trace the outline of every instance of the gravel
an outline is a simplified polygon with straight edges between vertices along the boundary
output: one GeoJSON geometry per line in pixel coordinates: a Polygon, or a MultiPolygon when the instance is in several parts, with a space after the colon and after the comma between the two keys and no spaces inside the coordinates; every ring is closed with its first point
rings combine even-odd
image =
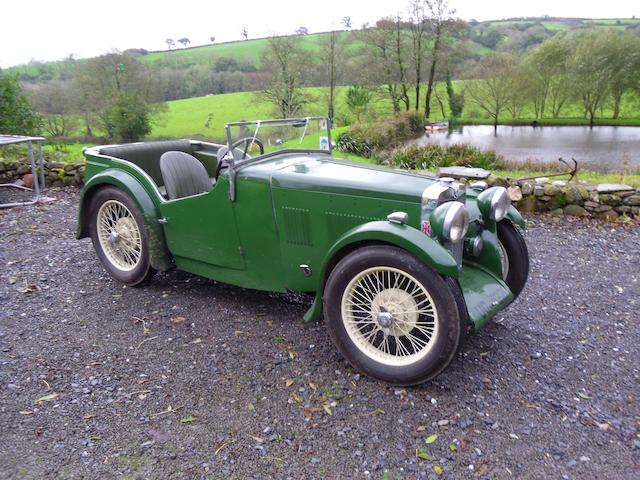
{"type": "Polygon", "coordinates": [[[640,339],[638,305],[640,298],[640,228],[581,220],[531,217],[527,239],[533,261],[530,281],[518,300],[476,336],[469,337],[451,366],[434,381],[413,389],[394,388],[359,375],[336,353],[321,323],[302,324],[301,319],[310,298],[249,291],[178,272],[157,275],[149,285],[131,290],[111,280],[100,265],[89,240],[76,241],[74,235],[79,191],[72,187],[51,192],[55,203],[0,211],[0,478],[219,478],[437,478],[439,473],[451,478],[630,478],[638,475],[640,460],[640,339]]]}

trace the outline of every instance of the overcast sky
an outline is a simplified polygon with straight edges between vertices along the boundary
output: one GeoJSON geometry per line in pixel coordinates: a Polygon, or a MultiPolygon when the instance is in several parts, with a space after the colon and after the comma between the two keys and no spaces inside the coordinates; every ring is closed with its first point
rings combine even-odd
{"type": "MultiPolygon", "coordinates": [[[[92,56],[129,48],[166,49],[165,39],[188,37],[193,45],[207,43],[212,35],[220,42],[240,39],[242,27],[246,27],[251,38],[291,33],[301,26],[307,27],[310,32],[325,31],[339,26],[340,18],[351,15],[355,27],[387,15],[406,14],[406,0],[268,0],[220,1],[176,0],[169,2],[162,0],[4,0],[0,8],[0,68],[25,63],[33,59],[42,61],[60,59],[72,54],[82,57],[92,56]]],[[[528,1],[506,0],[450,0],[459,18],[483,20],[546,15],[568,17],[608,18],[640,16],[640,0],[534,0],[528,1]]]]}

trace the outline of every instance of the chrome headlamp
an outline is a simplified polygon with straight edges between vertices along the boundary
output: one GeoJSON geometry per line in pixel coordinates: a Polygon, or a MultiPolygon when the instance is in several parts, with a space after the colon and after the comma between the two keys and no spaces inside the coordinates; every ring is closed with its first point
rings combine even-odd
{"type": "Polygon", "coordinates": [[[456,243],[462,240],[466,234],[469,226],[469,215],[465,205],[459,202],[447,202],[436,208],[431,214],[429,218],[431,227],[436,236],[442,240],[447,242],[456,243]]]}
{"type": "Polygon", "coordinates": [[[498,222],[502,220],[506,215],[511,203],[507,190],[503,187],[492,187],[479,194],[477,198],[477,205],[485,220],[498,222]]]}

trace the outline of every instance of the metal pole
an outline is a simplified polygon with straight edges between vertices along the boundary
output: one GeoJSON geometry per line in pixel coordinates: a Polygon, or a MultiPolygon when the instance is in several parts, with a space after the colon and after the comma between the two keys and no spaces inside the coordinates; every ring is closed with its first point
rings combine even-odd
{"type": "Polygon", "coordinates": [[[38,174],[35,161],[32,143],[31,139],[28,142],[28,153],[33,179],[33,184],[35,195],[36,200],[40,197],[40,192],[38,174]]]}
{"type": "Polygon", "coordinates": [[[44,194],[45,188],[46,190],[45,184],[45,180],[44,163],[42,149],[42,140],[37,140],[39,158],[40,170],[40,184],[41,190],[44,194]]]}

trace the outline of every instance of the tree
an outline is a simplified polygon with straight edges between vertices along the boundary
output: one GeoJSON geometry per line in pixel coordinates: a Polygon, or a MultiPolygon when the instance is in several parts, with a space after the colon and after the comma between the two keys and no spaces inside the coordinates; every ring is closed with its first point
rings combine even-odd
{"type": "Polygon", "coordinates": [[[77,112],[76,92],[74,90],[72,82],[68,81],[53,80],[44,84],[35,86],[34,90],[31,94],[34,106],[43,116],[42,122],[44,130],[52,137],[63,138],[71,135],[78,125],[77,112]]]}
{"type": "Polygon", "coordinates": [[[400,95],[400,99],[404,104],[406,110],[410,110],[410,104],[408,78],[407,68],[404,62],[407,48],[406,45],[404,26],[401,15],[397,15],[395,19],[394,30],[394,43],[395,47],[394,52],[398,70],[398,77],[401,90],[400,95]]]}
{"type": "Polygon", "coordinates": [[[400,111],[401,96],[398,81],[398,74],[395,53],[396,49],[395,42],[395,20],[387,18],[377,21],[374,28],[367,28],[357,32],[356,36],[363,44],[361,51],[362,70],[366,76],[365,82],[369,84],[382,85],[390,99],[395,113],[400,111]]]}
{"type": "Polygon", "coordinates": [[[321,45],[320,45],[323,62],[321,64],[323,84],[328,86],[326,98],[327,106],[327,114],[329,118],[333,120],[335,116],[335,97],[336,85],[342,79],[343,66],[343,62],[345,54],[345,44],[344,37],[338,32],[332,30],[329,34],[321,38],[321,45]]]}
{"type": "Polygon", "coordinates": [[[264,57],[268,78],[268,87],[261,92],[262,97],[273,104],[280,118],[288,118],[293,117],[300,113],[311,98],[302,90],[304,74],[311,69],[306,52],[300,48],[299,42],[301,38],[292,36],[280,37],[272,36],[267,40],[268,46],[264,57]]]}
{"type": "Polygon", "coordinates": [[[576,97],[580,99],[583,105],[584,114],[589,120],[589,125],[593,126],[596,114],[605,101],[610,91],[612,75],[609,66],[611,47],[608,35],[602,35],[603,31],[592,31],[581,32],[574,37],[576,43],[570,65],[571,71],[571,87],[576,97]]]}
{"type": "Polygon", "coordinates": [[[422,65],[423,59],[427,45],[427,31],[428,21],[425,0],[410,0],[409,5],[410,27],[410,34],[412,46],[412,56],[414,71],[415,99],[415,110],[418,111],[420,103],[420,90],[422,79],[422,65]]]}
{"type": "Polygon", "coordinates": [[[446,90],[447,92],[450,116],[452,119],[456,119],[460,117],[464,108],[464,95],[460,93],[456,93],[454,90],[453,84],[450,72],[447,70],[446,81],[446,90]]]}
{"type": "Polygon", "coordinates": [[[616,119],[619,117],[621,101],[624,94],[636,87],[640,87],[638,80],[640,76],[640,36],[632,34],[631,32],[610,30],[603,33],[603,40],[609,49],[607,66],[610,73],[610,77],[609,86],[611,94],[613,111],[612,118],[616,119]]]}
{"type": "Polygon", "coordinates": [[[352,20],[350,16],[344,16],[341,21],[342,26],[346,29],[350,29],[352,26],[352,20]]]}
{"type": "Polygon", "coordinates": [[[244,40],[248,40],[248,31],[246,27],[243,27],[242,32],[241,30],[241,35],[246,39],[244,40]]]}
{"type": "Polygon", "coordinates": [[[211,43],[215,43],[216,38],[215,36],[211,36],[210,39],[211,43]]]}
{"type": "Polygon", "coordinates": [[[527,80],[524,86],[528,97],[532,104],[536,119],[544,117],[546,109],[549,105],[554,118],[558,117],[562,108],[568,99],[570,91],[569,72],[569,62],[572,55],[572,45],[566,36],[560,34],[553,37],[531,51],[524,59],[524,66],[527,80]]]}
{"type": "Polygon", "coordinates": [[[172,39],[169,38],[165,40],[165,42],[167,45],[168,49],[170,49],[175,46],[175,41],[172,39]]]}
{"type": "Polygon", "coordinates": [[[368,115],[369,108],[373,97],[371,89],[364,85],[354,85],[348,89],[345,102],[348,108],[356,118],[356,123],[361,123],[363,116],[368,115]]]}
{"type": "Polygon", "coordinates": [[[17,76],[8,75],[0,73],[0,133],[8,134],[31,135],[38,134],[40,129],[40,118],[34,111],[27,97],[18,83],[17,76]]]}
{"type": "Polygon", "coordinates": [[[502,53],[493,53],[484,56],[474,73],[474,80],[468,82],[465,92],[474,102],[478,107],[486,112],[493,120],[494,128],[496,131],[500,116],[506,108],[513,80],[514,68],[514,56],[502,53]]]}
{"type": "Polygon", "coordinates": [[[112,132],[114,136],[119,138],[126,143],[139,141],[143,137],[151,132],[150,107],[143,98],[132,93],[119,91],[115,93],[113,99],[109,102],[106,113],[106,120],[108,124],[107,130],[112,132]]]}
{"type": "Polygon", "coordinates": [[[191,43],[189,38],[185,37],[178,39],[179,44],[180,43],[185,47],[191,43]]]}
{"type": "Polygon", "coordinates": [[[298,28],[295,33],[298,35],[307,35],[309,32],[307,28],[303,26],[302,26],[298,28]]]}
{"type": "Polygon", "coordinates": [[[74,86],[80,109],[83,114],[88,135],[92,134],[93,116],[97,117],[98,123],[110,138],[132,139],[136,130],[144,133],[144,128],[138,127],[143,123],[140,119],[147,118],[150,122],[159,115],[167,107],[159,101],[162,99],[159,80],[156,75],[151,74],[149,66],[127,55],[112,53],[84,61],[78,69],[74,86]],[[126,114],[128,105],[130,105],[130,114],[126,114]]]}
{"type": "Polygon", "coordinates": [[[425,118],[430,117],[430,104],[435,78],[437,63],[443,41],[443,37],[446,33],[447,25],[451,20],[454,10],[449,7],[448,0],[425,0],[426,6],[431,24],[434,37],[431,55],[431,62],[428,79],[426,96],[425,97],[425,118]]]}

